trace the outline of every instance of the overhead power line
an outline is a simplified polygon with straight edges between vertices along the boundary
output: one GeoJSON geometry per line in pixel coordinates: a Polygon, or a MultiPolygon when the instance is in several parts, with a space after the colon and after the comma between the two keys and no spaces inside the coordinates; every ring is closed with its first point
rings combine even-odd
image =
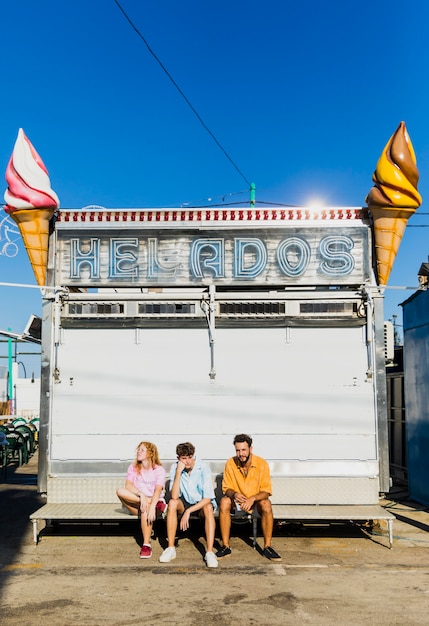
{"type": "Polygon", "coordinates": [[[232,158],[218,140],[214,134],[209,128],[193,105],[178,84],[153,50],[144,36],[141,32],[135,25],[123,8],[118,0],[113,0],[125,18],[136,33],[144,43],[150,53],[156,61],[190,108],[206,131],[212,138],[216,144],[250,188],[251,184],[232,158]]]}

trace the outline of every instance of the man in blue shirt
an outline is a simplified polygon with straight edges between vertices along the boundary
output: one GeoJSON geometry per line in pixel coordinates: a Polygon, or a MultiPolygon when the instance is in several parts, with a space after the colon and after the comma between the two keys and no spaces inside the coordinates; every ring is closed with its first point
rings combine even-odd
{"type": "Polygon", "coordinates": [[[207,551],[205,555],[205,560],[208,567],[214,568],[218,566],[218,562],[213,550],[215,531],[215,523],[214,512],[216,505],[212,476],[210,468],[205,462],[195,458],[195,448],[192,443],[187,442],[176,445],[177,462],[172,465],[170,475],[171,498],[168,504],[167,517],[167,531],[168,547],[164,550],[159,559],[163,563],[169,562],[176,558],[175,540],[179,515],[180,517],[180,529],[185,532],[189,527],[190,514],[197,513],[204,516],[207,551]]]}

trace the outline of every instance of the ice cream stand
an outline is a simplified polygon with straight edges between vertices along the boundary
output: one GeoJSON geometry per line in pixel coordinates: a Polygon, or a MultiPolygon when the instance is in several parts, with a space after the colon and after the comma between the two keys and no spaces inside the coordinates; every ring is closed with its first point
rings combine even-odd
{"type": "MultiPolygon", "coordinates": [[[[231,456],[233,435],[246,431],[254,437],[254,452],[268,459],[273,477],[274,517],[283,520],[385,520],[391,546],[393,516],[379,505],[380,496],[390,489],[384,351],[383,291],[400,241],[399,227],[419,204],[415,157],[405,126],[401,124],[381,154],[366,207],[298,208],[259,206],[193,209],[115,209],[59,210],[48,220],[45,276],[38,277],[43,293],[41,402],[38,487],[48,502],[31,516],[36,543],[39,520],[109,520],[132,519],[122,511],[114,490],[123,483],[126,469],[141,438],[156,442],[166,467],[173,461],[176,443],[192,440],[200,456],[210,463],[217,485],[226,459],[231,456]],[[388,176],[396,175],[395,194],[388,176]]],[[[11,177],[7,210],[13,218],[11,177]]]]}

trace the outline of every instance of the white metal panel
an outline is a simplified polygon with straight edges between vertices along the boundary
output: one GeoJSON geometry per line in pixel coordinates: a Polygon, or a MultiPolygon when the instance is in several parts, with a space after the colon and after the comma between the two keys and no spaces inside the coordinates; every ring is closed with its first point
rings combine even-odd
{"type": "Polygon", "coordinates": [[[149,329],[137,331],[130,329],[64,329],[58,355],[61,382],[54,385],[53,416],[51,431],[51,459],[130,459],[140,438],[151,438],[157,443],[164,458],[173,458],[176,443],[188,439],[197,444],[200,455],[206,458],[223,460],[232,453],[232,436],[237,432],[247,431],[255,437],[255,451],[271,460],[319,461],[363,461],[376,459],[376,430],[372,383],[366,382],[367,354],[361,328],[277,328],[217,329],[215,351],[216,382],[209,381],[210,359],[208,335],[205,329],[149,329]]]}
{"type": "MultiPolygon", "coordinates": [[[[76,434],[54,435],[52,441],[52,458],[63,460],[81,459],[102,460],[110,459],[123,460],[130,458],[138,442],[142,439],[155,440],[163,459],[174,458],[176,443],[191,440],[197,448],[199,455],[207,459],[224,460],[233,453],[232,443],[233,433],[205,435],[179,432],[169,434],[140,432],[132,436],[117,434],[108,435],[102,434],[76,434]]],[[[274,433],[269,436],[258,434],[254,437],[257,453],[273,461],[282,460],[309,461],[328,461],[333,459],[345,461],[352,460],[364,461],[375,458],[375,446],[373,437],[362,435],[345,436],[297,435],[290,436],[274,433]]]]}

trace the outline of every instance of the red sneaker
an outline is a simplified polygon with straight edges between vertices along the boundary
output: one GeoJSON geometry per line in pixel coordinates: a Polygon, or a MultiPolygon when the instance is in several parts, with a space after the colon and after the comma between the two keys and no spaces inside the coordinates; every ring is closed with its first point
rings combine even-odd
{"type": "Polygon", "coordinates": [[[143,545],[140,552],[140,558],[150,558],[152,555],[152,550],[151,546],[147,545],[143,545]]]}

